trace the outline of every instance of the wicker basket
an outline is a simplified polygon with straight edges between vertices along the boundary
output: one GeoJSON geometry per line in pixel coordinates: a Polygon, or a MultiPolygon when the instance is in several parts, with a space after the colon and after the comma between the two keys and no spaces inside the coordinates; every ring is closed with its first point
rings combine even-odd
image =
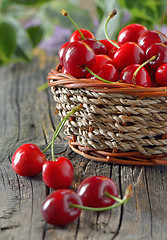
{"type": "Polygon", "coordinates": [[[69,138],[69,145],[72,150],[85,157],[96,161],[118,163],[128,165],[167,165],[167,87],[158,87],[146,88],[122,83],[108,84],[99,80],[85,79],[77,79],[62,73],[59,64],[55,69],[51,69],[48,75],[48,81],[51,88],[59,115],[62,119],[75,105],[83,104],[82,109],[73,116],[68,119],[65,126],[65,133],[69,138]]]}

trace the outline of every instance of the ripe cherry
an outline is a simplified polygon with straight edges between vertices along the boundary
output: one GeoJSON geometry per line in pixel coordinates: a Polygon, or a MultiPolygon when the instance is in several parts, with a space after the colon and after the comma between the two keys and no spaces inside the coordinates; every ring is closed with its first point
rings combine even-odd
{"type": "Polygon", "coordinates": [[[132,42],[128,42],[124,44],[115,52],[115,53],[113,57],[113,65],[120,71],[124,68],[129,65],[136,64],[140,64],[144,62],[145,58],[145,54],[144,52],[136,43],[132,42]]]}
{"type": "MultiPolygon", "coordinates": [[[[141,66],[138,64],[132,64],[134,65],[130,65],[123,69],[120,74],[119,77],[124,83],[133,84],[133,78],[135,71],[141,66]]],[[[151,85],[151,80],[150,76],[145,67],[142,67],[137,73],[135,77],[135,84],[139,86],[148,87],[152,86],[151,85]]]]}
{"type": "Polygon", "coordinates": [[[116,197],[118,196],[118,190],[116,185],[114,181],[111,179],[104,176],[90,176],[83,180],[78,187],[77,192],[80,197],[82,201],[84,206],[93,207],[97,207],[97,208],[101,207],[105,207],[113,205],[115,202],[115,200],[110,197],[107,196],[107,193],[116,197]]]}
{"type": "Polygon", "coordinates": [[[15,152],[12,158],[12,167],[15,172],[19,175],[27,177],[31,177],[41,173],[43,164],[45,163],[46,159],[45,155],[41,152],[40,148],[36,145],[34,144],[28,143],[20,146],[15,152]]]}
{"type": "Polygon", "coordinates": [[[84,37],[84,38],[83,38],[78,30],[74,31],[71,36],[69,41],[72,42],[76,41],[80,41],[84,39],[85,38],[85,39],[89,38],[90,39],[95,39],[94,34],[88,30],[86,29],[80,29],[80,30],[82,33],[84,37]]]}
{"type": "Polygon", "coordinates": [[[85,69],[85,65],[86,66],[91,69],[95,63],[96,60],[95,55],[95,54],[92,48],[91,48],[85,43],[81,41],[76,41],[71,43],[66,47],[63,57],[64,66],[65,70],[74,77],[79,78],[85,77],[88,73],[89,72],[85,69]]]}
{"type": "Polygon", "coordinates": [[[53,192],[49,195],[47,197],[44,202],[42,206],[42,214],[45,221],[50,224],[60,226],[66,225],[70,223],[76,219],[80,215],[81,211],[81,209],[76,208],[69,206],[72,204],[82,205],[82,202],[78,194],[73,191],[69,189],[60,189],[53,192]]]}
{"type": "Polygon", "coordinates": [[[68,75],[70,74],[65,70],[67,69],[64,69],[64,65],[61,70],[61,73],[65,74],[69,74],[68,75]]]}
{"type": "MultiPolygon", "coordinates": [[[[103,40],[98,40],[105,45],[107,49],[107,53],[106,53],[108,56],[109,52],[112,52],[114,55],[115,51],[119,48],[115,46],[110,42],[106,39],[101,39],[103,40]]],[[[113,43],[118,44],[116,41],[112,40],[113,43]]],[[[109,57],[111,57],[110,55],[109,57]]],[[[113,55],[112,56],[113,58],[113,55]]]]}
{"type": "Polygon", "coordinates": [[[134,23],[132,24],[130,24],[121,29],[121,30],[118,35],[118,39],[117,40],[119,44],[123,44],[127,42],[136,42],[137,44],[139,36],[142,35],[146,30],[147,32],[147,28],[144,26],[140,24],[134,23]]]}
{"type": "Polygon", "coordinates": [[[155,78],[156,82],[159,86],[167,86],[167,63],[163,64],[157,69],[157,70],[155,74],[155,78]]]}
{"type": "Polygon", "coordinates": [[[111,58],[112,60],[113,58],[115,53],[118,48],[114,47],[108,52],[107,56],[111,58]]]}
{"type": "Polygon", "coordinates": [[[162,33],[158,31],[154,30],[148,30],[146,31],[139,37],[138,42],[138,44],[145,52],[149,46],[154,43],[163,43],[167,42],[167,37],[162,33]]]}
{"type": "MultiPolygon", "coordinates": [[[[94,71],[96,72],[100,70],[104,65],[108,64],[112,64],[112,59],[106,55],[102,54],[98,54],[100,55],[96,55],[96,60],[94,65],[92,69],[93,73],[94,71]]],[[[88,78],[92,76],[91,74],[88,74],[87,78],[88,76],[88,78]]]]}
{"type": "Polygon", "coordinates": [[[63,44],[60,48],[58,54],[59,58],[59,62],[61,66],[65,65],[63,63],[63,56],[65,48],[69,45],[69,42],[67,42],[63,44]]]}
{"type": "MultiPolygon", "coordinates": [[[[113,82],[117,82],[118,80],[119,73],[117,69],[111,64],[107,64],[103,65],[101,68],[97,68],[92,71],[100,77],[108,81],[113,82]]],[[[96,79],[96,77],[94,76],[89,77],[92,79],[96,79]]]]}
{"type": "Polygon", "coordinates": [[[53,161],[46,161],[43,165],[42,172],[42,176],[43,180],[47,186],[53,189],[67,188],[70,187],[71,184],[73,180],[74,174],[74,169],[72,164],[69,159],[68,159],[64,157],[59,157],[53,161]]]}
{"type": "Polygon", "coordinates": [[[90,46],[94,51],[96,55],[101,54],[105,54],[107,53],[107,49],[105,45],[99,41],[95,39],[85,38],[87,39],[81,40],[90,46]]]}
{"type": "Polygon", "coordinates": [[[151,45],[147,48],[146,53],[146,59],[150,59],[152,56],[156,56],[155,60],[149,62],[148,65],[149,67],[155,71],[159,68],[158,67],[165,63],[167,63],[167,45],[160,43],[156,43],[151,45]]]}

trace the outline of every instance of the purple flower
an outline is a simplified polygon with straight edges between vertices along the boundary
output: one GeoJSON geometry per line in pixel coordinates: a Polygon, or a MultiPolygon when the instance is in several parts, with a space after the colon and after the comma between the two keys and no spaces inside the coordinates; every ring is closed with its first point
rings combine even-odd
{"type": "Polygon", "coordinates": [[[130,21],[132,17],[131,18],[131,14],[128,10],[124,10],[123,12],[122,23],[123,26],[128,22],[130,21]]]}
{"type": "Polygon", "coordinates": [[[61,26],[56,26],[54,30],[53,34],[50,38],[44,39],[43,39],[39,45],[40,48],[44,49],[47,53],[53,55],[51,54],[56,54],[61,46],[62,46],[62,44],[69,41],[69,38],[71,34],[72,33],[70,29],[59,27],[61,26]]]}
{"type": "Polygon", "coordinates": [[[40,25],[40,20],[38,19],[32,19],[28,20],[28,21],[24,23],[24,28],[27,29],[31,27],[38,26],[40,25]]]}
{"type": "Polygon", "coordinates": [[[161,32],[166,35],[167,35],[167,25],[164,24],[162,25],[159,27],[160,26],[155,26],[155,29],[161,32]]]}

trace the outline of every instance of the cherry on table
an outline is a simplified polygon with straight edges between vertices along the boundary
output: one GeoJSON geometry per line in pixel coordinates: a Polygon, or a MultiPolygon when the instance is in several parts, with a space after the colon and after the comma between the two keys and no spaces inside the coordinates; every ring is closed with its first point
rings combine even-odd
{"type": "Polygon", "coordinates": [[[101,207],[105,207],[113,205],[115,202],[115,200],[105,195],[107,193],[116,197],[118,196],[118,190],[116,185],[114,181],[111,179],[107,177],[103,176],[91,176],[86,178],[80,183],[79,187],[78,185],[77,193],[80,197],[84,206],[93,207],[97,207],[97,208],[101,207]]]}
{"type": "Polygon", "coordinates": [[[20,146],[15,152],[12,158],[12,167],[15,172],[19,175],[27,177],[31,177],[41,173],[43,164],[45,163],[46,159],[45,155],[44,154],[37,145],[31,143],[27,143],[20,146]]]}
{"type": "Polygon", "coordinates": [[[142,24],[132,23],[134,24],[130,24],[121,29],[121,30],[118,35],[117,42],[118,40],[118,44],[123,44],[127,42],[135,42],[137,43],[139,38],[142,34],[148,30],[145,26],[141,25],[142,24]]]}
{"type": "Polygon", "coordinates": [[[71,184],[73,180],[74,174],[74,169],[72,164],[69,159],[68,159],[64,157],[59,157],[53,161],[47,161],[43,164],[42,171],[42,177],[45,184],[49,187],[53,189],[67,188],[70,187],[71,184]]]}
{"type": "Polygon", "coordinates": [[[66,225],[78,218],[81,212],[81,209],[70,207],[70,204],[76,204],[82,206],[82,202],[78,194],[73,191],[69,189],[60,189],[53,192],[49,195],[47,197],[44,202],[42,206],[42,214],[45,221],[50,224],[60,226],[66,225]]]}

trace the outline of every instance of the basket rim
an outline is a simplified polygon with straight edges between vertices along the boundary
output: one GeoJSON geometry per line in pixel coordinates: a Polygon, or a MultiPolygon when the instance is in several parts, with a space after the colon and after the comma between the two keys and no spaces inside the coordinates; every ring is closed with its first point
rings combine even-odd
{"type": "Polygon", "coordinates": [[[145,166],[162,165],[167,165],[167,154],[162,154],[147,156],[142,154],[138,152],[129,152],[131,154],[127,154],[127,152],[113,153],[105,151],[100,151],[88,149],[88,151],[86,150],[84,150],[84,146],[79,145],[79,144],[71,139],[69,141],[69,146],[73,151],[82,156],[88,159],[95,161],[101,162],[118,164],[125,165],[145,166]],[[134,157],[135,154],[138,154],[138,157],[134,157]],[[81,149],[78,147],[81,146],[81,149]],[[126,156],[126,154],[128,155],[130,156],[126,156]],[[123,154],[124,156],[124,157],[122,156],[123,154]],[[83,146],[83,151],[82,149],[83,146]]]}
{"type": "Polygon", "coordinates": [[[82,78],[78,79],[71,76],[67,74],[61,73],[61,69],[62,69],[60,64],[59,63],[56,67],[51,69],[47,76],[48,84],[50,87],[54,87],[63,86],[70,89],[88,89],[86,90],[102,93],[112,93],[125,94],[142,98],[145,97],[160,97],[167,96],[167,87],[143,87],[135,85],[117,82],[112,84],[100,81],[100,80],[86,78],[82,78]]]}

